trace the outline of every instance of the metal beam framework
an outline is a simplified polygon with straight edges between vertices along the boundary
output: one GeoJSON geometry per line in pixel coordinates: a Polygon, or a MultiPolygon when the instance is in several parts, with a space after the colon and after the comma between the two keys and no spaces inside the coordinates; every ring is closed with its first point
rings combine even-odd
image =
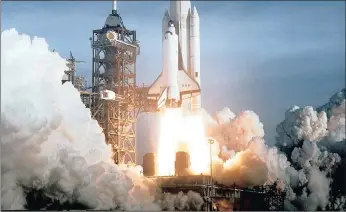
{"type": "Polygon", "coordinates": [[[92,80],[92,93],[99,93],[105,89],[113,91],[116,95],[115,100],[105,100],[100,98],[100,95],[91,95],[91,109],[92,115],[98,122],[103,129],[105,136],[106,142],[112,146],[114,155],[113,159],[116,164],[136,164],[136,123],[137,111],[135,102],[136,94],[136,66],[137,46],[124,42],[132,41],[135,36],[127,31],[116,29],[112,29],[121,35],[122,40],[108,41],[104,40],[104,35],[109,29],[94,30],[92,40],[93,57],[92,80]]]}
{"type": "Polygon", "coordinates": [[[83,75],[79,76],[76,76],[76,64],[79,63],[84,63],[84,61],[80,61],[75,59],[71,51],[70,52],[70,57],[71,58],[67,59],[67,64],[68,70],[65,71],[65,75],[66,73],[68,77],[68,81],[69,81],[79,90],[83,90],[85,85],[84,86],[85,80],[85,79],[83,75]]]}
{"type": "Polygon", "coordinates": [[[234,209],[242,211],[259,210],[284,210],[283,206],[284,202],[285,193],[276,188],[276,184],[265,186],[259,186],[251,188],[241,188],[235,185],[231,186],[225,186],[220,184],[212,185],[211,176],[201,175],[197,175],[193,176],[181,176],[159,177],[149,177],[156,181],[162,192],[177,193],[181,191],[185,193],[189,191],[194,191],[200,194],[204,201],[203,209],[209,211],[215,210],[214,205],[220,200],[225,199],[230,201],[234,209]]]}
{"type": "Polygon", "coordinates": [[[143,84],[142,86],[137,86],[136,91],[136,96],[135,101],[136,107],[137,113],[136,111],[137,117],[140,112],[156,112],[157,110],[157,101],[154,99],[148,99],[148,93],[150,86],[147,86],[143,84]]]}

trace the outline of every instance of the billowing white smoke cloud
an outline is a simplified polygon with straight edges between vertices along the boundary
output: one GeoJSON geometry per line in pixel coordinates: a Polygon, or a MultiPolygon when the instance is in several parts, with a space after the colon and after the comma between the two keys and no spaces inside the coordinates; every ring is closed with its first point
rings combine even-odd
{"type": "Polygon", "coordinates": [[[258,137],[261,138],[264,136],[263,124],[259,121],[259,117],[255,113],[251,111],[245,111],[236,116],[231,112],[229,108],[225,108],[221,112],[217,113],[216,117],[219,124],[210,126],[208,134],[213,137],[218,141],[220,145],[232,150],[238,151],[245,150],[251,140],[258,137]]]}
{"type": "MultiPolygon", "coordinates": [[[[338,97],[339,103],[334,105],[334,107],[331,107],[327,109],[329,118],[328,123],[328,128],[327,128],[329,132],[328,136],[323,140],[321,141],[321,145],[322,145],[328,149],[333,152],[335,152],[345,157],[346,155],[346,133],[345,128],[346,130],[345,121],[346,123],[345,116],[345,112],[346,108],[345,107],[346,103],[344,98],[341,102],[340,100],[340,96],[336,95],[333,95],[338,97]]],[[[333,104],[327,104],[330,106],[333,104]]],[[[345,93],[346,96],[346,90],[344,93],[345,93]]],[[[333,99],[332,97],[331,100],[333,99]]]]}
{"type": "MultiPolygon", "coordinates": [[[[220,151],[219,158],[214,158],[213,163],[213,175],[218,183],[229,185],[233,185],[234,183],[238,186],[245,187],[274,183],[278,178],[286,176],[285,173],[285,169],[288,165],[286,156],[278,154],[277,148],[268,149],[263,139],[264,134],[263,125],[260,121],[258,116],[253,111],[245,111],[235,116],[229,108],[223,108],[222,111],[217,113],[215,117],[216,120],[209,121],[208,135],[214,137],[217,141],[216,146],[220,144],[220,151]]],[[[211,119],[205,118],[206,121],[211,119]]]]}
{"type": "Polygon", "coordinates": [[[344,99],[339,107],[333,109],[331,115],[330,119],[328,121],[328,127],[329,135],[328,140],[336,142],[338,142],[342,141],[346,139],[345,122],[345,110],[346,110],[345,106],[346,104],[344,99]]]}
{"type": "Polygon", "coordinates": [[[198,193],[190,191],[186,194],[180,191],[178,194],[164,193],[162,199],[158,201],[163,210],[171,211],[180,210],[178,211],[183,211],[192,210],[197,211],[201,210],[204,201],[203,199],[198,193]]]}
{"type": "Polygon", "coordinates": [[[225,107],[222,110],[217,112],[215,116],[216,116],[216,120],[219,124],[223,124],[228,123],[235,117],[235,115],[229,108],[225,107]]]}
{"type": "Polygon", "coordinates": [[[282,146],[286,147],[292,147],[299,144],[301,141],[305,140],[314,141],[318,142],[327,135],[328,131],[327,130],[327,114],[323,111],[319,113],[311,107],[300,108],[295,106],[285,112],[285,120],[277,126],[277,131],[279,136],[277,140],[282,146]]]}
{"type": "MultiPolygon", "coordinates": [[[[302,209],[306,210],[329,209],[340,209],[345,207],[345,196],[341,194],[332,198],[336,200],[331,202],[330,192],[333,181],[332,177],[341,160],[340,153],[345,153],[346,149],[345,140],[345,99],[346,93],[345,89],[331,98],[330,102],[316,111],[311,107],[299,108],[295,106],[288,110],[285,115],[285,120],[278,125],[277,130],[278,134],[277,139],[278,147],[287,154],[280,152],[277,147],[268,148],[263,139],[264,134],[263,125],[256,114],[251,111],[245,111],[236,116],[227,108],[218,113],[215,121],[210,121],[208,134],[216,139],[221,147],[220,158],[214,160],[215,179],[220,183],[229,184],[235,183],[239,186],[249,186],[267,184],[278,182],[278,186],[286,191],[285,209],[293,210],[302,209]]],[[[345,186],[345,182],[341,182],[341,186],[345,186]]]]}
{"type": "Polygon", "coordinates": [[[267,180],[268,171],[265,162],[250,150],[246,150],[237,153],[234,157],[226,161],[224,164],[222,160],[217,160],[213,162],[213,175],[215,180],[219,183],[226,185],[232,185],[235,183],[237,186],[246,187],[258,185],[263,185],[267,180]]]}
{"type": "MultiPolygon", "coordinates": [[[[2,44],[1,49],[2,91],[1,100],[2,105],[1,124],[1,174],[2,180],[1,191],[2,195],[1,202],[1,209],[24,209],[26,202],[23,187],[41,189],[49,196],[62,202],[71,201],[77,201],[91,208],[101,209],[120,208],[128,210],[160,210],[159,206],[153,203],[154,197],[147,194],[150,185],[125,168],[114,165],[111,160],[111,148],[104,143],[104,136],[101,129],[95,120],[91,119],[89,109],[86,109],[80,99],[78,91],[69,83],[61,84],[61,78],[66,68],[66,62],[56,53],[50,52],[44,39],[35,37],[32,41],[28,35],[20,35],[15,29],[3,31],[1,37],[2,44]]],[[[139,170],[132,170],[133,173],[139,170]]]]}
{"type": "MultiPolygon", "coordinates": [[[[338,148],[326,148],[327,144],[331,142],[340,142],[345,139],[344,123],[345,111],[345,99],[329,109],[328,121],[326,112],[322,110],[316,111],[311,107],[307,107],[300,109],[296,107],[286,112],[286,116],[284,121],[278,125],[277,131],[279,135],[277,139],[279,145],[290,157],[293,167],[300,171],[299,180],[300,188],[295,188],[294,183],[290,182],[293,189],[302,194],[297,197],[298,206],[303,209],[307,210],[326,209],[327,205],[331,209],[336,207],[330,204],[329,200],[334,199],[330,197],[331,185],[333,181],[331,177],[340,163],[342,158],[336,153],[345,152],[345,146],[339,145],[338,148]]],[[[339,186],[346,186],[344,183],[339,186]]],[[[332,104],[326,104],[330,107],[332,104]]],[[[291,179],[294,177],[290,175],[291,179]]],[[[340,95],[335,95],[339,97],[340,95]]]]}
{"type": "Polygon", "coordinates": [[[345,104],[346,89],[344,88],[342,91],[338,92],[332,96],[326,104],[318,108],[317,109],[318,112],[323,111],[325,111],[327,114],[328,118],[332,116],[333,112],[334,109],[339,107],[343,105],[341,104],[345,104]]]}

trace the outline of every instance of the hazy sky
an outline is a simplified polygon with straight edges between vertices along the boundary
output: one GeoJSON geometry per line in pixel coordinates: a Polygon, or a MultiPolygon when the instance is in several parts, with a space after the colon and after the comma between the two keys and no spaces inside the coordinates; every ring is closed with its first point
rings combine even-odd
{"type": "MultiPolygon", "coordinates": [[[[247,1],[238,2],[224,1],[220,2],[210,1],[195,2],[191,3],[196,6],[200,17],[201,43],[201,66],[202,104],[211,114],[227,105],[235,113],[245,110],[254,110],[264,124],[267,142],[272,144],[275,134],[275,126],[283,119],[285,110],[292,105],[303,106],[307,105],[318,106],[325,103],[331,95],[345,87],[345,5],[344,1],[330,2],[315,1],[299,2],[290,1],[278,2],[269,1],[263,2],[257,1],[253,2],[247,1]]],[[[27,2],[2,2],[2,29],[15,28],[20,32],[45,38],[52,49],[56,49],[63,57],[68,57],[70,49],[78,60],[85,60],[86,64],[79,65],[77,70],[91,76],[91,56],[92,52],[89,39],[92,35],[92,30],[102,28],[105,20],[111,11],[112,2],[107,1],[93,2],[89,1],[79,2],[68,1],[50,2],[38,1],[40,2],[25,1],[27,2]]],[[[169,2],[165,1],[146,2],[120,1],[117,7],[127,28],[137,30],[137,37],[141,42],[141,54],[138,59],[138,83],[152,84],[161,71],[161,24],[165,8],[169,8],[169,2]]]]}

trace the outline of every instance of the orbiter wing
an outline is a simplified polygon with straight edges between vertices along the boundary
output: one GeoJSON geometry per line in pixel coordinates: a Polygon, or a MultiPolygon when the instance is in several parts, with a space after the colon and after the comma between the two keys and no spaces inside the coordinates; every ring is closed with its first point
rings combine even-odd
{"type": "MultiPolygon", "coordinates": [[[[178,70],[178,82],[180,95],[180,99],[184,99],[182,98],[187,95],[190,96],[194,96],[199,94],[201,90],[199,84],[184,71],[180,70],[179,72],[178,70]]],[[[167,98],[167,88],[165,80],[162,73],[159,76],[151,86],[148,92],[148,98],[158,100],[158,108],[159,108],[163,106],[167,98]]]]}

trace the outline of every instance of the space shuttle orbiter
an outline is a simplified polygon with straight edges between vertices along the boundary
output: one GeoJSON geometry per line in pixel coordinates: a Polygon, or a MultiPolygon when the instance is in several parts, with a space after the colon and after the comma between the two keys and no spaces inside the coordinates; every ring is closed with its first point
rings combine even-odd
{"type": "Polygon", "coordinates": [[[200,84],[200,45],[199,18],[196,7],[192,8],[190,1],[174,1],[170,0],[170,13],[166,9],[162,23],[162,72],[156,80],[151,86],[148,93],[148,98],[157,100],[157,105],[158,109],[164,107],[182,107],[188,111],[193,112],[197,110],[201,107],[201,100],[200,95],[201,91],[200,84]]]}

